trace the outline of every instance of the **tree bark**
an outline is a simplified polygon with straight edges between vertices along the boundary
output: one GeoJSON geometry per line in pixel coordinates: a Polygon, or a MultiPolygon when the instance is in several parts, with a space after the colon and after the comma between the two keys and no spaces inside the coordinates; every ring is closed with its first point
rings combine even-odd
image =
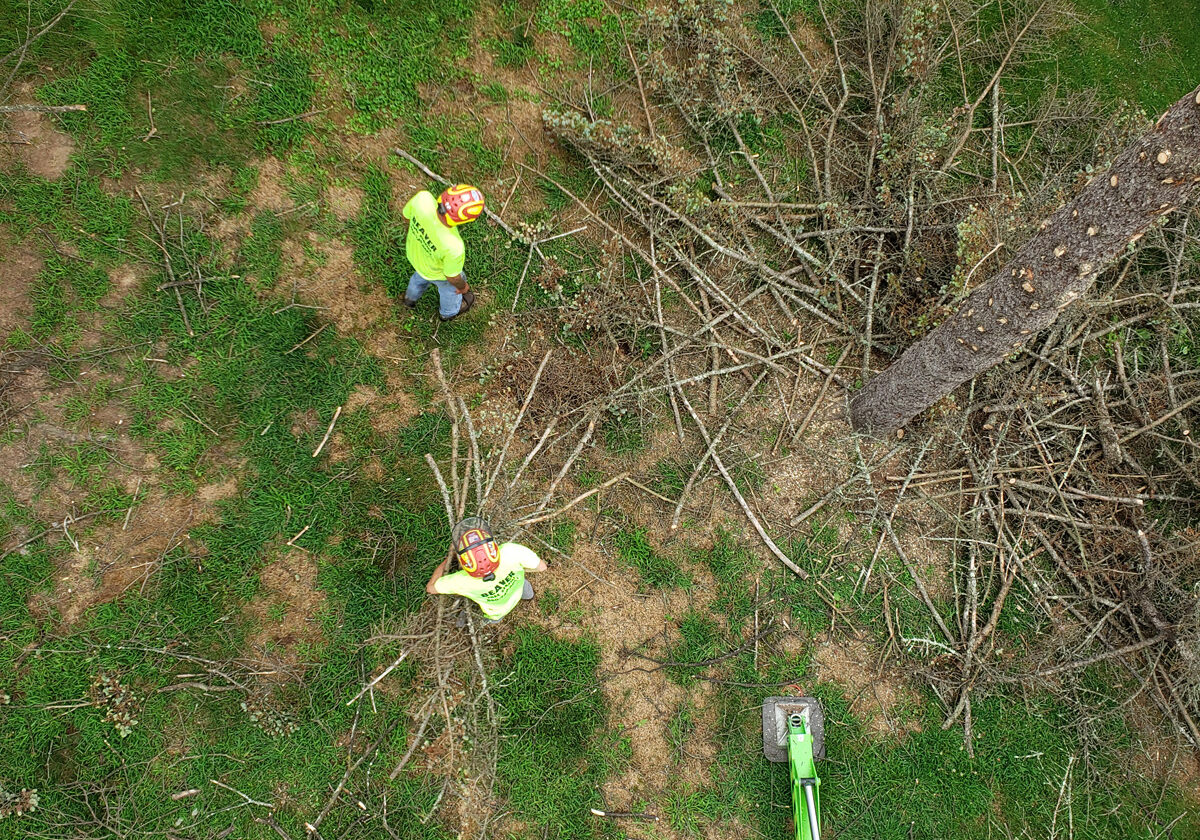
{"type": "Polygon", "coordinates": [[[1182,205],[1194,195],[1200,182],[1200,87],[1170,107],[1147,134],[1118,156],[1108,171],[1095,177],[1076,198],[1040,224],[1040,229],[1007,264],[965,300],[958,312],[908,349],[890,367],[871,380],[850,402],[850,419],[855,431],[882,434],[895,430],[975,376],[996,365],[1055,320],[1060,311],[1082,297],[1101,271],[1145,232],[1156,219],[1182,205]]]}

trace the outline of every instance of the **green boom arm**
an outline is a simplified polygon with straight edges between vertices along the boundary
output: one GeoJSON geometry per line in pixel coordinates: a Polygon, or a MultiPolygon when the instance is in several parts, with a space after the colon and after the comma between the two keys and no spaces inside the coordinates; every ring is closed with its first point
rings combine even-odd
{"type": "Polygon", "coordinates": [[[797,840],[819,840],[820,811],[819,806],[819,779],[816,772],[813,750],[813,738],[805,729],[805,723],[801,714],[790,714],[788,718],[788,747],[790,774],[792,790],[793,818],[797,840]]]}

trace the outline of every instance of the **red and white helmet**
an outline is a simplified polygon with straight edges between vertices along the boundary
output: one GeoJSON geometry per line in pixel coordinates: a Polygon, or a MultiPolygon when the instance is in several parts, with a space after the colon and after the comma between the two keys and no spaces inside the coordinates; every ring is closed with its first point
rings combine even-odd
{"type": "Polygon", "coordinates": [[[485,203],[482,192],[476,187],[465,184],[459,184],[445,190],[439,198],[438,212],[443,221],[450,226],[456,226],[476,220],[484,211],[485,203]]]}
{"type": "Polygon", "coordinates": [[[455,530],[457,534],[455,549],[460,567],[473,577],[484,578],[494,573],[499,565],[499,554],[498,547],[485,521],[476,517],[472,517],[462,521],[455,530]]]}

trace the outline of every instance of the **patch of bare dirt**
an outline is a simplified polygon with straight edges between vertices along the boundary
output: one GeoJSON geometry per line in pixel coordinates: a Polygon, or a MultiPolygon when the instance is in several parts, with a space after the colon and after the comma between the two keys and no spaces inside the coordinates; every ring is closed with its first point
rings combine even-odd
{"type": "Polygon", "coordinates": [[[249,202],[256,209],[277,212],[294,209],[294,203],[287,190],[284,164],[276,158],[268,157],[258,163],[259,173],[257,184],[250,194],[249,202]]]}
{"type": "Polygon", "coordinates": [[[854,636],[832,638],[826,633],[816,639],[815,660],[819,679],[839,685],[850,704],[850,710],[865,723],[867,731],[878,737],[901,737],[920,730],[919,722],[906,712],[920,707],[919,698],[906,683],[903,677],[887,666],[879,668],[876,655],[862,638],[854,636]]]}
{"type": "Polygon", "coordinates": [[[259,30],[263,37],[265,42],[269,44],[273,43],[276,39],[287,34],[288,30],[288,25],[285,20],[272,18],[260,20],[258,26],[259,30]]]}
{"type": "Polygon", "coordinates": [[[396,320],[395,304],[379,283],[365,284],[354,266],[352,246],[340,239],[326,239],[310,231],[307,236],[310,249],[320,254],[319,260],[308,260],[302,242],[292,239],[286,241],[283,248],[284,268],[280,291],[295,287],[298,297],[316,303],[324,308],[322,315],[332,321],[340,333],[352,336],[364,342],[373,353],[386,357],[393,356],[400,341],[396,320]]]}
{"type": "Polygon", "coordinates": [[[325,595],[317,586],[317,564],[315,556],[301,549],[284,547],[259,573],[260,589],[255,598],[244,608],[256,627],[247,639],[250,647],[263,661],[277,666],[276,673],[267,675],[270,681],[286,681],[302,663],[298,649],[299,644],[315,644],[321,639],[321,631],[316,617],[325,602],[325,595]]]}
{"type": "Polygon", "coordinates": [[[36,248],[27,242],[12,242],[5,229],[0,228],[0,321],[0,340],[15,328],[27,324],[31,309],[28,297],[29,288],[42,266],[42,259],[36,248]]]}
{"type": "Polygon", "coordinates": [[[1164,731],[1161,713],[1143,698],[1125,707],[1125,717],[1134,733],[1135,743],[1131,751],[1135,767],[1147,776],[1156,780],[1172,782],[1196,808],[1200,810],[1200,755],[1186,744],[1180,736],[1172,738],[1164,731]]]}
{"type": "Polygon", "coordinates": [[[326,192],[326,202],[331,212],[341,221],[347,221],[357,216],[360,212],[364,196],[363,191],[357,187],[338,185],[331,185],[326,192]]]}
{"type": "Polygon", "coordinates": [[[103,310],[112,310],[117,308],[130,296],[136,292],[141,282],[146,277],[146,270],[144,265],[137,263],[124,263],[109,270],[110,289],[100,303],[103,310]]]}
{"type": "Polygon", "coordinates": [[[104,524],[89,531],[86,536],[77,539],[77,548],[62,559],[56,578],[55,601],[64,624],[75,624],[90,607],[118,599],[126,593],[143,591],[170,551],[190,540],[188,529],[215,518],[214,500],[230,497],[236,490],[236,482],[208,488],[194,496],[172,496],[155,489],[141,497],[126,519],[104,524]]]}
{"type": "MultiPolygon", "coordinates": [[[[600,638],[602,688],[611,714],[607,727],[629,737],[633,758],[624,774],[607,780],[603,787],[606,806],[613,811],[641,810],[641,802],[664,803],[671,792],[677,790],[681,778],[694,779],[698,785],[708,784],[715,748],[710,732],[711,718],[704,710],[708,707],[712,688],[705,682],[688,689],[673,682],[654,663],[632,653],[666,660],[668,649],[679,642],[675,620],[691,609],[703,609],[713,585],[702,570],[692,570],[697,581],[694,590],[659,590],[639,595],[635,572],[598,545],[580,543],[569,559],[550,554],[550,572],[529,577],[539,595],[553,587],[562,597],[555,615],[538,619],[558,635],[573,638],[600,638]],[[668,725],[684,702],[696,707],[699,727],[688,740],[680,763],[670,741],[668,725]]],[[[643,830],[642,824],[624,826],[630,837],[676,837],[664,821],[643,830]]]]}
{"type": "MultiPolygon", "coordinates": [[[[78,372],[75,384],[55,381],[46,373],[46,357],[36,352],[9,352],[3,363],[8,372],[0,412],[0,431],[8,432],[0,449],[0,484],[41,523],[58,523],[46,539],[67,542],[71,549],[59,557],[52,592],[36,596],[30,607],[42,616],[54,609],[66,624],[77,622],[88,609],[145,587],[170,550],[189,541],[188,529],[215,518],[218,503],[237,492],[235,480],[200,487],[197,493],[185,496],[169,494],[158,485],[158,459],[129,434],[129,416],[124,406],[108,402],[95,406],[84,417],[66,415],[64,405],[69,397],[89,399],[93,387],[120,388],[121,380],[86,364],[78,372]],[[136,500],[129,511],[100,511],[86,505],[86,498],[100,482],[118,484],[136,500]],[[50,457],[74,457],[81,452],[102,453],[107,459],[84,478],[72,479],[61,465],[51,468],[50,457]]],[[[38,535],[43,525],[14,532],[0,552],[38,535]]]]}
{"type": "Polygon", "coordinates": [[[372,427],[376,432],[386,435],[393,434],[419,414],[423,408],[409,390],[391,389],[387,395],[381,395],[376,388],[360,385],[355,388],[346,403],[346,410],[367,409],[372,427]]]}
{"type": "MultiPolygon", "coordinates": [[[[15,112],[7,115],[10,138],[18,142],[0,144],[0,163],[6,168],[19,160],[33,174],[52,180],[60,178],[69,167],[71,155],[75,147],[73,137],[56,129],[53,118],[48,114],[32,112],[15,112]]],[[[17,88],[18,98],[32,100],[33,89],[27,83],[17,88]]]]}

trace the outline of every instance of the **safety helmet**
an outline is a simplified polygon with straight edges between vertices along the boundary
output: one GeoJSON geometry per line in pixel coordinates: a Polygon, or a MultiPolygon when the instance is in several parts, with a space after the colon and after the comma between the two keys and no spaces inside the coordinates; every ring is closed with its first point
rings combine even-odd
{"type": "Polygon", "coordinates": [[[485,521],[476,517],[471,517],[459,523],[456,529],[455,549],[460,567],[473,577],[484,579],[493,574],[499,565],[499,554],[498,547],[485,521]]]}
{"type": "Polygon", "coordinates": [[[485,205],[483,194],[480,190],[473,186],[465,184],[459,184],[445,190],[439,198],[438,211],[439,215],[448,226],[455,226],[476,220],[483,212],[485,205]]]}

